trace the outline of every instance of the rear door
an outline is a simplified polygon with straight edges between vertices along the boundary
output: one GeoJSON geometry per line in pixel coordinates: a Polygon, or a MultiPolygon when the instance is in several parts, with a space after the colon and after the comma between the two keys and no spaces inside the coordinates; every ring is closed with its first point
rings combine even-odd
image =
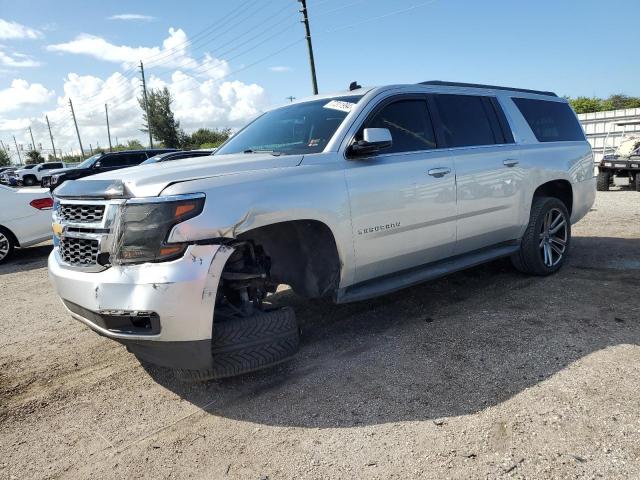
{"type": "Polygon", "coordinates": [[[345,173],[349,194],[356,261],[355,281],[359,282],[438,260],[451,255],[455,244],[455,182],[453,163],[447,151],[438,149],[426,95],[402,95],[385,99],[377,106],[360,127],[355,139],[360,139],[364,128],[386,128],[391,131],[393,146],[368,157],[351,158],[347,161],[345,173]]]}
{"type": "Polygon", "coordinates": [[[457,238],[455,254],[460,254],[515,239],[520,233],[522,196],[525,173],[519,166],[519,154],[508,123],[496,98],[490,96],[446,94],[434,94],[431,98],[440,118],[440,133],[449,148],[455,166],[457,190],[457,238]]]}

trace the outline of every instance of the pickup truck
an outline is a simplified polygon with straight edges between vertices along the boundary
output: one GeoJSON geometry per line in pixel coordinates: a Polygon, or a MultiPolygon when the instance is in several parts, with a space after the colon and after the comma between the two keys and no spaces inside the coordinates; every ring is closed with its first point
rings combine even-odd
{"type": "Polygon", "coordinates": [[[226,141],[213,155],[121,170],[63,184],[54,191],[54,248],[49,259],[50,277],[69,314],[98,333],[121,343],[141,360],[175,369],[181,379],[202,380],[231,376],[276,364],[293,356],[299,347],[299,329],[293,309],[273,302],[277,286],[286,285],[303,298],[329,297],[338,303],[362,301],[502,257],[510,257],[516,270],[541,277],[559,271],[571,247],[571,226],[588,212],[596,196],[592,150],[567,100],[545,91],[433,81],[420,84],[351,89],[339,94],[316,96],[267,111],[226,141]]]}
{"type": "Polygon", "coordinates": [[[40,185],[42,181],[43,176],[47,175],[52,170],[65,168],[65,164],[62,162],[48,162],[34,165],[28,165],[23,168],[16,170],[14,174],[18,183],[27,186],[40,185]]]}

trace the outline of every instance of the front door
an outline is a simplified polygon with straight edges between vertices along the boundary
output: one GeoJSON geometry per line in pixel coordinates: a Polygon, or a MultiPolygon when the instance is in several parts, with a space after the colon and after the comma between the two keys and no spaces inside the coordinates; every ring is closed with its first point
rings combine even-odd
{"type": "Polygon", "coordinates": [[[385,100],[378,106],[364,123],[356,136],[357,141],[364,128],[386,128],[390,130],[393,143],[391,147],[371,156],[348,160],[345,172],[350,201],[356,262],[355,283],[441,259],[453,253],[456,238],[456,212],[455,174],[452,160],[446,150],[438,150],[426,98],[421,96],[400,96],[385,100]]]}

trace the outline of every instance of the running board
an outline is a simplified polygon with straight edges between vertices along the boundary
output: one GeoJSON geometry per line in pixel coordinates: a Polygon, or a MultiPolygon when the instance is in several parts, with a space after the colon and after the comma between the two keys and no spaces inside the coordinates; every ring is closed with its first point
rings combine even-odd
{"type": "Polygon", "coordinates": [[[346,303],[360,301],[387,294],[431,280],[439,278],[455,272],[470,268],[496,259],[510,256],[519,250],[519,241],[515,241],[453,257],[370,280],[363,282],[338,290],[336,297],[336,303],[346,303]]]}

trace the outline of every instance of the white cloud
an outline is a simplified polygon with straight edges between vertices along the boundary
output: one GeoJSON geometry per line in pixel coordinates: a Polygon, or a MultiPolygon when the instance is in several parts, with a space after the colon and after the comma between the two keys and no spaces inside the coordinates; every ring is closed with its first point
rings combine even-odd
{"type": "Polygon", "coordinates": [[[273,66],[268,69],[271,70],[271,71],[280,73],[285,72],[289,72],[293,69],[291,67],[285,66],[273,66]]]}
{"type": "MultiPolygon", "coordinates": [[[[228,62],[206,54],[198,61],[187,52],[188,36],[181,30],[172,28],[161,46],[149,47],[135,47],[112,44],[97,36],[83,35],[68,43],[49,46],[50,50],[93,56],[116,63],[135,66],[142,57],[147,71],[147,87],[151,89],[167,87],[173,96],[172,108],[183,129],[190,132],[198,128],[239,128],[270,106],[264,87],[254,83],[249,84],[228,78],[233,73],[228,62]],[[163,68],[155,71],[153,59],[158,60],[155,64],[163,68]]],[[[130,73],[127,77],[117,72],[107,77],[69,73],[64,80],[62,94],[58,96],[55,107],[29,118],[22,111],[19,119],[0,114],[0,135],[15,134],[19,143],[31,143],[23,126],[31,125],[37,143],[43,142],[46,148],[48,133],[44,117],[48,114],[56,146],[67,152],[71,149],[78,151],[78,144],[67,100],[72,99],[83,144],[88,151],[88,145],[108,146],[104,106],[108,103],[112,142],[117,138],[122,143],[135,138],[146,144],[146,136],[142,131],[142,112],[136,98],[141,94],[139,76],[130,73]]]]}
{"type": "Polygon", "coordinates": [[[10,87],[0,91],[0,112],[10,111],[19,109],[27,105],[45,104],[55,93],[46,89],[42,84],[36,83],[29,84],[26,80],[20,79],[14,79],[10,87]]]}
{"type": "Polygon", "coordinates": [[[122,14],[113,15],[107,18],[109,20],[135,21],[153,21],[156,17],[151,16],[147,15],[137,14],[126,13],[122,14]]]}
{"type": "Polygon", "coordinates": [[[186,33],[181,29],[170,28],[168,37],[164,40],[161,47],[134,47],[123,45],[116,45],[101,37],[88,34],[81,34],[71,41],[63,43],[49,45],[45,48],[49,51],[91,56],[100,60],[121,64],[123,68],[133,68],[142,60],[147,68],[159,67],[192,70],[200,75],[215,78],[225,75],[229,72],[228,64],[223,60],[215,59],[206,53],[201,62],[192,57],[188,53],[189,42],[186,33]]]}
{"type": "Polygon", "coordinates": [[[16,52],[10,52],[2,51],[4,47],[0,45],[0,65],[4,66],[17,68],[32,67],[36,67],[42,64],[31,57],[27,55],[16,52]]]}
{"type": "Polygon", "coordinates": [[[0,18],[0,39],[37,39],[43,36],[42,32],[23,25],[16,22],[8,21],[0,18]]]}

